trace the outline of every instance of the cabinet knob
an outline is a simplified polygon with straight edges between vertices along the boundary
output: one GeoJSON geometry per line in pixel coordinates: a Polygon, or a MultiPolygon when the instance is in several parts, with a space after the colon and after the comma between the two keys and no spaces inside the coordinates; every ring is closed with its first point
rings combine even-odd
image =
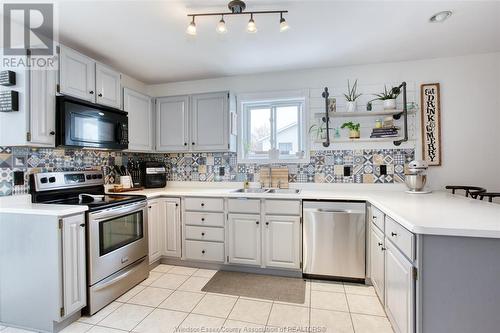
{"type": "Polygon", "coordinates": [[[177,207],[180,205],[177,203],[174,205],[177,207]]]}
{"type": "Polygon", "coordinates": [[[200,251],[203,253],[201,254],[205,254],[205,250],[200,251]]]}
{"type": "Polygon", "coordinates": [[[393,237],[398,235],[396,234],[398,233],[391,232],[391,236],[393,236],[393,237]]]}
{"type": "Polygon", "coordinates": [[[205,220],[205,218],[201,218],[201,221],[204,222],[205,220]]]}
{"type": "Polygon", "coordinates": [[[89,94],[93,95],[94,93],[95,92],[91,90],[90,92],[89,90],[89,94]]]}
{"type": "Polygon", "coordinates": [[[85,223],[81,223],[83,224],[80,224],[80,227],[85,227],[85,223]]]}
{"type": "Polygon", "coordinates": [[[203,236],[205,236],[205,233],[203,232],[200,234],[203,236]]]}
{"type": "Polygon", "coordinates": [[[187,146],[187,142],[186,143],[185,141],[184,146],[187,146]]]}
{"type": "Polygon", "coordinates": [[[256,224],[259,225],[260,224],[259,221],[256,221],[256,224]]]}
{"type": "Polygon", "coordinates": [[[266,222],[266,225],[269,225],[269,222],[266,222]]]}
{"type": "Polygon", "coordinates": [[[377,219],[377,216],[372,216],[372,219],[375,220],[377,219]]]}
{"type": "Polygon", "coordinates": [[[153,206],[148,206],[149,209],[153,208],[151,207],[153,206]]]}
{"type": "Polygon", "coordinates": [[[55,131],[50,131],[49,134],[53,136],[54,134],[55,136],[55,131]]]}
{"type": "Polygon", "coordinates": [[[204,207],[206,205],[203,203],[201,203],[201,207],[204,207]]]}
{"type": "Polygon", "coordinates": [[[384,245],[380,242],[378,242],[378,246],[381,246],[384,245]]]}
{"type": "Polygon", "coordinates": [[[382,246],[381,250],[384,251],[387,249],[383,247],[382,246]]]}
{"type": "Polygon", "coordinates": [[[192,145],[195,145],[195,142],[192,142],[192,145]]]}
{"type": "Polygon", "coordinates": [[[103,96],[101,92],[100,94],[99,92],[98,97],[102,97],[103,96]]]}

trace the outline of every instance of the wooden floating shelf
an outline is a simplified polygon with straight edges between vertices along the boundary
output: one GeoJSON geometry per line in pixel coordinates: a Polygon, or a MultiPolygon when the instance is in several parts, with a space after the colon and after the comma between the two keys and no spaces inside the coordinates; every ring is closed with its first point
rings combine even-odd
{"type": "MultiPolygon", "coordinates": [[[[331,139],[331,143],[343,143],[370,142],[391,142],[401,140],[404,138],[402,137],[390,137],[388,138],[367,138],[351,139],[347,138],[343,139],[331,139]]],[[[314,142],[317,144],[321,144],[325,141],[323,140],[315,140],[314,142]]],[[[408,139],[408,142],[413,141],[415,141],[412,139],[408,139]]]]}
{"type": "MultiPolygon", "coordinates": [[[[382,111],[365,111],[343,112],[331,112],[329,113],[329,117],[333,118],[348,117],[362,117],[385,116],[392,116],[400,114],[404,113],[403,112],[403,110],[384,110],[382,111]]],[[[326,114],[317,112],[316,111],[315,116],[320,116],[322,117],[326,114]]],[[[413,114],[417,111],[413,110],[409,110],[407,114],[413,114]]]]}

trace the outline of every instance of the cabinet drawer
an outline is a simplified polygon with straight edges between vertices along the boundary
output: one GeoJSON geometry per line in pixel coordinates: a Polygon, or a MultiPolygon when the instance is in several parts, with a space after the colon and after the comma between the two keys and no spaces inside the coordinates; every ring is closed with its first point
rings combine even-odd
{"type": "Polygon", "coordinates": [[[229,199],[228,202],[228,211],[234,213],[241,213],[260,214],[260,199],[229,199]]]}
{"type": "Polygon", "coordinates": [[[188,259],[223,262],[224,260],[224,243],[217,243],[211,242],[199,241],[185,240],[186,258],[188,259]]]}
{"type": "Polygon", "coordinates": [[[192,212],[185,212],[184,217],[184,223],[187,225],[213,226],[222,227],[224,226],[224,213],[214,213],[192,212]]]}
{"type": "Polygon", "coordinates": [[[224,229],[222,228],[211,227],[193,226],[185,226],[185,238],[188,239],[196,240],[211,241],[215,241],[224,242],[224,229]]]}
{"type": "Polygon", "coordinates": [[[301,208],[300,201],[294,200],[266,200],[264,206],[265,204],[265,214],[276,215],[301,215],[301,208]]]}
{"type": "Polygon", "coordinates": [[[222,212],[224,209],[224,203],[222,198],[185,198],[185,209],[193,211],[209,211],[222,212]]]}
{"type": "Polygon", "coordinates": [[[389,217],[386,217],[386,227],[385,232],[386,238],[396,245],[397,248],[412,261],[415,260],[415,253],[414,249],[415,237],[412,233],[400,225],[395,221],[389,217]]]}
{"type": "Polygon", "coordinates": [[[370,218],[373,224],[375,224],[382,232],[384,231],[385,221],[385,214],[378,209],[372,205],[371,208],[371,216],[370,218]]]}

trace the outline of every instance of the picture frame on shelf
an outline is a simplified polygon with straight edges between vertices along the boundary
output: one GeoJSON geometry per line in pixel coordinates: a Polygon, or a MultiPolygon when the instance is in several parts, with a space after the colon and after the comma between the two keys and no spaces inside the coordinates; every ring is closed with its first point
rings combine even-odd
{"type": "Polygon", "coordinates": [[[421,84],[421,118],[422,140],[422,156],[429,166],[441,166],[441,117],[440,94],[440,84],[438,83],[421,84]]]}

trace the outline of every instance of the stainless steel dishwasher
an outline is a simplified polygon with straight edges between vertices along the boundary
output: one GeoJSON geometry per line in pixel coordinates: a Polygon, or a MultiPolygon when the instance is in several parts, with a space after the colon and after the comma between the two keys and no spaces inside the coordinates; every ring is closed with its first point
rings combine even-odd
{"type": "Polygon", "coordinates": [[[303,208],[303,270],[303,274],[337,277],[351,279],[365,279],[366,275],[365,262],[365,210],[366,206],[364,202],[303,201],[303,208]]]}

